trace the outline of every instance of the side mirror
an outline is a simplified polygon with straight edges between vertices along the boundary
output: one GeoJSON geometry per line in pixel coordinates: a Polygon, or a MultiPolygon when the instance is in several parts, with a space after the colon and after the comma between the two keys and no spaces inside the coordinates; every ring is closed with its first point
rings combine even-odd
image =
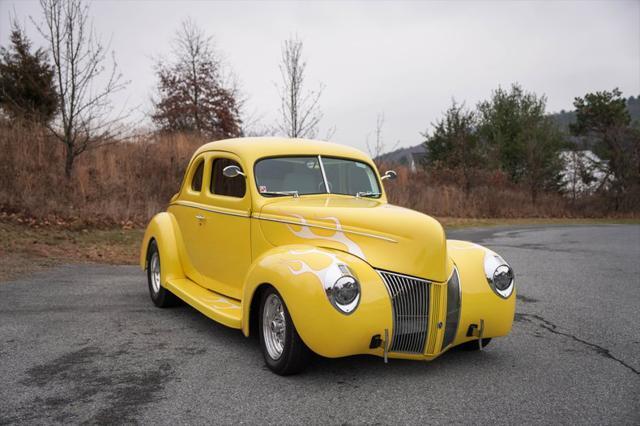
{"type": "Polygon", "coordinates": [[[245,176],[245,175],[238,166],[234,165],[226,166],[223,170],[223,175],[226,177],[230,178],[234,178],[241,175],[241,176],[245,176]]]}
{"type": "Polygon", "coordinates": [[[395,171],[391,170],[387,171],[386,171],[384,175],[381,178],[381,180],[387,180],[385,179],[394,180],[397,178],[397,174],[395,171]]]}

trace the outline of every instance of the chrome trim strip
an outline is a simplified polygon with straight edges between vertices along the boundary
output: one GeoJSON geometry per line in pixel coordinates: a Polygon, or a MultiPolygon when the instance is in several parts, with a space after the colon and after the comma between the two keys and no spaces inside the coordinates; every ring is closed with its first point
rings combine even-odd
{"type": "Polygon", "coordinates": [[[462,308],[462,284],[460,274],[456,266],[454,265],[455,270],[458,277],[458,290],[459,294],[458,307],[458,315],[455,334],[454,332],[452,341],[450,345],[452,345],[455,340],[457,334],[460,327],[461,316],[462,308]]]}
{"type": "Polygon", "coordinates": [[[462,308],[462,291],[461,289],[462,285],[460,276],[459,272],[455,266],[454,266],[458,279],[458,291],[459,295],[458,302],[458,315],[457,319],[456,328],[452,338],[452,340],[449,345],[449,347],[453,345],[453,343],[455,340],[460,327],[461,316],[462,308]]]}
{"type": "Polygon", "coordinates": [[[324,167],[321,155],[318,155],[318,160],[320,165],[321,171],[323,177],[325,188],[326,193],[331,193],[330,187],[329,186],[328,181],[324,167]]]}
{"type": "MultiPolygon", "coordinates": [[[[453,271],[450,277],[447,281],[447,293],[449,289],[449,283],[454,274],[456,274],[458,278],[458,312],[456,326],[455,331],[451,340],[447,345],[442,347],[441,350],[442,351],[451,347],[455,339],[460,326],[461,315],[462,307],[462,299],[461,280],[460,275],[456,266],[454,265],[453,271]]],[[[445,319],[445,330],[443,340],[447,331],[446,326],[448,315],[449,310],[448,301],[448,295],[447,298],[447,309],[445,319]]]]}
{"type": "MultiPolygon", "coordinates": [[[[398,332],[398,327],[396,321],[396,311],[397,309],[394,303],[393,298],[393,294],[391,289],[384,276],[382,271],[374,269],[380,278],[383,282],[389,294],[392,313],[392,333],[391,340],[393,340],[398,332]]],[[[393,344],[393,341],[385,343],[386,347],[385,352],[389,352],[393,344]]]]}
{"type": "MultiPolygon", "coordinates": [[[[335,227],[313,224],[297,222],[292,220],[287,220],[275,218],[267,217],[257,214],[252,214],[251,217],[256,219],[300,226],[312,227],[320,229],[330,230],[338,232],[338,231],[335,227]]],[[[340,232],[364,236],[368,237],[375,238],[394,243],[398,243],[398,241],[390,238],[375,234],[372,234],[364,232],[350,230],[346,230],[343,228],[340,232]]]]}
{"type": "Polygon", "coordinates": [[[247,218],[251,217],[250,213],[246,212],[236,211],[230,211],[220,210],[208,207],[203,206],[197,203],[187,201],[177,200],[169,205],[179,205],[192,208],[214,213],[218,213],[220,214],[247,218]]]}

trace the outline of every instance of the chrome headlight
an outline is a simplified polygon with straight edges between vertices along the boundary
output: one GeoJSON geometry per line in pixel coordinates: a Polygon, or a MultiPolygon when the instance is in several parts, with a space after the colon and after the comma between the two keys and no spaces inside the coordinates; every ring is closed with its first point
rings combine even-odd
{"type": "Polygon", "coordinates": [[[360,284],[354,275],[346,265],[338,265],[342,274],[333,284],[325,287],[326,294],[333,306],[342,313],[349,314],[353,312],[358,306],[360,298],[360,284]]]}
{"type": "Polygon", "coordinates": [[[494,291],[499,296],[506,299],[512,294],[514,287],[514,274],[512,269],[502,257],[491,251],[486,251],[484,258],[484,269],[488,284],[494,291]]]}

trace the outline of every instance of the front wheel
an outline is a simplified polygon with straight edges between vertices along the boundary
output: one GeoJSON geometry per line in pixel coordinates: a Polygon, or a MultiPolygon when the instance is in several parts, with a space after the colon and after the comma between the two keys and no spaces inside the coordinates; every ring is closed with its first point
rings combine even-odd
{"type": "Polygon", "coordinates": [[[310,352],[298,334],[284,302],[279,293],[272,287],[262,293],[260,308],[260,322],[259,326],[260,342],[266,364],[274,373],[285,376],[295,374],[303,370],[307,364],[310,352]]]}
{"type": "Polygon", "coordinates": [[[147,257],[147,271],[148,285],[151,299],[156,306],[162,308],[177,305],[178,298],[169,291],[161,286],[161,271],[160,254],[155,239],[149,245],[147,257]]]}

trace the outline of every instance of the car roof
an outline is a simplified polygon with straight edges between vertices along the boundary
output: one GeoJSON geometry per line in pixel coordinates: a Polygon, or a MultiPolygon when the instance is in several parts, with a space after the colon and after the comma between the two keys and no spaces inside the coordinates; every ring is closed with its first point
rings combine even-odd
{"type": "Polygon", "coordinates": [[[234,153],[245,161],[253,163],[258,159],[265,157],[277,156],[306,155],[321,155],[351,158],[371,163],[371,159],[364,152],[352,147],[340,144],[329,142],[305,139],[284,138],[270,137],[252,137],[248,138],[242,138],[228,139],[210,142],[200,147],[194,155],[194,157],[203,152],[210,151],[222,151],[234,153]]]}

